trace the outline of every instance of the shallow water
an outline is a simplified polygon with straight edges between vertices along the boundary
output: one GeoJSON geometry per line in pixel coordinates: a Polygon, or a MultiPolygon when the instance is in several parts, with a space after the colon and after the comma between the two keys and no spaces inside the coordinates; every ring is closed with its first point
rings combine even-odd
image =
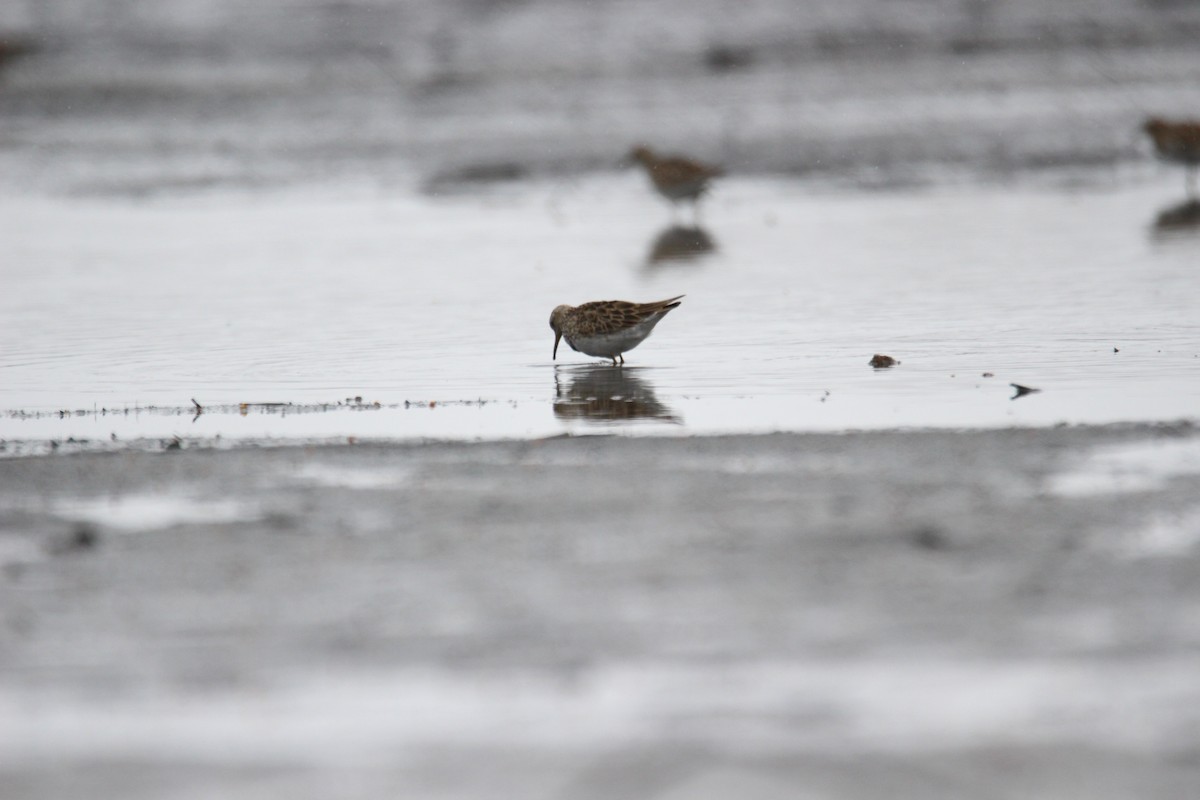
{"type": "Polygon", "coordinates": [[[728,179],[703,212],[700,230],[650,197],[637,174],[521,184],[439,199],[349,187],[319,192],[238,193],[155,200],[2,201],[0,232],[8,247],[3,279],[21,290],[0,297],[0,407],[35,413],[0,417],[0,438],[261,437],[504,437],[601,430],[687,432],[1008,425],[1179,419],[1200,409],[1199,227],[1161,228],[1156,216],[1170,205],[1172,182],[952,186],[918,191],[846,192],[784,180],[728,179]],[[552,362],[548,314],[553,305],[609,298],[647,300],[688,295],[620,370],[563,348],[552,362]],[[325,414],[320,407],[240,407],[244,403],[338,404],[353,406],[325,414]],[[899,358],[897,367],[875,371],[867,363],[875,352],[899,358]],[[1013,382],[1042,390],[1013,400],[1013,382]],[[209,411],[191,421],[192,397],[209,411]]]}
{"type": "Polygon", "coordinates": [[[1200,102],[1196,8],[1106,0],[1069,16],[1031,0],[875,5],[760,2],[731,15],[729,3],[416,3],[172,0],[142,11],[114,0],[96,5],[59,1],[0,8],[0,33],[30,51],[0,64],[0,242],[0,445],[11,454],[73,440],[189,439],[500,438],[598,431],[677,433],[1164,420],[1193,416],[1198,405],[1200,208],[1184,203],[1178,170],[1153,164],[1137,128],[1147,113],[1186,114],[1200,102]],[[688,295],[619,373],[567,351],[550,361],[552,306],[608,298],[649,300],[688,295]],[[636,140],[692,153],[728,166],[697,227],[685,214],[675,221],[637,174],[616,172],[615,162],[636,140]],[[866,366],[876,352],[902,361],[884,372],[866,366]],[[1013,383],[1042,389],[1013,400],[1013,383]]]}

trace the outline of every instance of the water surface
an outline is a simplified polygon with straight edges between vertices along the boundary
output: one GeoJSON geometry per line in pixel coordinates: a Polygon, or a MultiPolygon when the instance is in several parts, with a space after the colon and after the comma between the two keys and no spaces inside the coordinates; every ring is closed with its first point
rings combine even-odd
{"type": "Polygon", "coordinates": [[[729,179],[695,221],[672,213],[647,193],[639,175],[619,174],[574,180],[507,184],[439,199],[345,186],[318,192],[227,193],[152,200],[4,201],[5,280],[20,289],[0,297],[0,406],[32,413],[0,418],[4,439],[212,436],[505,437],[599,430],[694,432],[1037,424],[1179,419],[1200,408],[1199,228],[1157,226],[1158,215],[1171,207],[1173,181],[1136,181],[1129,185],[950,186],[916,191],[849,192],[787,180],[729,179]],[[553,362],[549,310],[556,304],[611,298],[652,300],[677,294],[688,296],[620,370],[562,347],[553,362]],[[338,404],[353,407],[327,414],[241,404],[338,404]],[[894,356],[901,364],[883,371],[867,366],[875,352],[894,356]],[[1012,382],[1042,390],[1014,400],[1012,382]],[[210,409],[192,422],[191,399],[210,409]],[[56,410],[96,412],[60,418],[56,410]]]}
{"type": "Polygon", "coordinates": [[[148,11],[117,0],[49,0],[0,8],[0,35],[21,53],[0,63],[0,283],[0,440],[11,442],[282,438],[505,438],[597,431],[672,433],[1148,421],[1194,416],[1197,402],[1200,207],[1184,204],[1179,171],[1153,162],[1139,127],[1148,113],[1184,117],[1200,107],[1199,12],[1189,4],[1102,1],[1068,14],[1031,0],[873,4],[653,0],[645,3],[418,3],[168,0],[148,11]],[[567,351],[552,363],[548,312],[557,304],[610,298],[649,300],[688,295],[618,374],[567,351]],[[672,215],[618,159],[637,141],[719,162],[729,168],[699,222],[672,215]],[[866,363],[877,352],[900,359],[899,367],[875,372],[866,363]],[[1042,390],[1012,400],[1014,383],[1042,390]]]}

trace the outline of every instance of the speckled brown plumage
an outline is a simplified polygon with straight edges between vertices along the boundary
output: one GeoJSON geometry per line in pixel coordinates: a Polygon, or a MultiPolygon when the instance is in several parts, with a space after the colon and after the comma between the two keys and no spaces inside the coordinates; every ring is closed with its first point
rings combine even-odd
{"type": "Polygon", "coordinates": [[[679,305],[679,297],[668,300],[644,304],[640,304],[624,301],[599,301],[586,303],[575,308],[568,319],[568,327],[563,331],[578,335],[601,335],[611,333],[634,326],[651,316],[679,305]]]}
{"type": "Polygon", "coordinates": [[[682,295],[665,300],[642,304],[614,300],[589,302],[579,306],[559,305],[551,313],[550,326],[555,333],[554,358],[561,338],[565,338],[572,349],[589,355],[613,358],[613,364],[624,363],[623,353],[634,348],[644,340],[666,313],[680,305],[682,295]]]}
{"type": "Polygon", "coordinates": [[[1171,121],[1156,117],[1148,119],[1143,127],[1146,133],[1151,137],[1158,155],[1162,158],[1184,164],[1187,168],[1186,183],[1188,196],[1195,196],[1195,172],[1200,163],[1200,120],[1183,120],[1171,121]]]}
{"type": "Polygon", "coordinates": [[[685,158],[672,156],[660,157],[647,147],[640,146],[634,148],[629,155],[630,160],[641,164],[658,192],[671,201],[691,200],[694,204],[708,189],[712,179],[724,174],[721,168],[685,158]]]}

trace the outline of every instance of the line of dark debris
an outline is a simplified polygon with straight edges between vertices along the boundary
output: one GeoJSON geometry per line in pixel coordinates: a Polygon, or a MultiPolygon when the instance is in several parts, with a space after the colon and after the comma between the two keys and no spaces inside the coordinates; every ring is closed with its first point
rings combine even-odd
{"type": "Polygon", "coordinates": [[[483,399],[465,400],[406,400],[402,402],[384,404],[378,401],[363,401],[360,397],[329,403],[251,402],[232,404],[202,405],[193,399],[191,406],[140,406],[116,408],[66,409],[47,411],[35,411],[23,409],[3,410],[3,416],[10,419],[34,419],[97,416],[125,416],[147,414],[166,416],[198,416],[202,414],[237,414],[244,415],[252,411],[260,413],[316,413],[340,410],[366,410],[424,408],[436,408],[440,406],[468,406],[481,407],[497,401],[483,399]]]}

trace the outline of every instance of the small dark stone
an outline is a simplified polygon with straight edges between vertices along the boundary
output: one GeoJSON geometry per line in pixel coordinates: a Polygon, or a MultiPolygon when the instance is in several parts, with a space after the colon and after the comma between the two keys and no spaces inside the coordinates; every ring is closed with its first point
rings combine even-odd
{"type": "Polygon", "coordinates": [[[945,550],[951,545],[944,532],[933,525],[922,525],[909,531],[908,535],[910,540],[915,546],[928,550],[945,550]]]}
{"type": "Polygon", "coordinates": [[[748,67],[754,62],[754,54],[752,49],[747,47],[728,45],[712,45],[705,52],[703,58],[706,68],[714,72],[721,72],[748,67]]]}
{"type": "Polygon", "coordinates": [[[79,523],[74,527],[68,540],[68,546],[73,549],[89,549],[95,547],[99,542],[99,533],[92,525],[85,523],[79,523]]]}
{"type": "Polygon", "coordinates": [[[876,354],[869,360],[869,365],[876,369],[883,369],[892,367],[901,362],[890,356],[881,354],[876,354]]]}
{"type": "Polygon", "coordinates": [[[58,538],[49,545],[49,551],[56,555],[66,555],[94,549],[99,543],[100,539],[99,532],[95,526],[86,522],[77,522],[65,536],[58,538]]]}
{"type": "Polygon", "coordinates": [[[297,521],[296,517],[288,513],[280,511],[275,511],[267,514],[263,520],[264,524],[271,528],[278,530],[290,530],[297,527],[297,521]]]}
{"type": "Polygon", "coordinates": [[[1026,386],[1014,383],[1010,383],[1010,385],[1015,391],[1014,395],[1009,399],[1014,399],[1030,394],[1040,392],[1040,389],[1026,386]]]}

